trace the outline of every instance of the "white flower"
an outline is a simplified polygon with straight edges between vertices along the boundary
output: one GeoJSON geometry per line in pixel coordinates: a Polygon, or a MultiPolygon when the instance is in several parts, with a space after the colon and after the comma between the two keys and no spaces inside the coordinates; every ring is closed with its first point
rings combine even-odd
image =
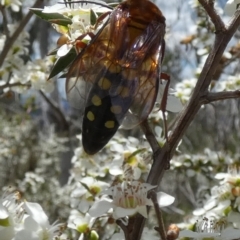
{"type": "Polygon", "coordinates": [[[120,233],[115,233],[111,238],[111,240],[125,240],[125,237],[123,231],[118,232],[120,233]]]}
{"type": "Polygon", "coordinates": [[[123,138],[118,132],[113,138],[107,145],[106,148],[108,151],[109,158],[113,155],[113,161],[112,159],[108,166],[110,175],[116,176],[123,174],[123,178],[130,180],[138,180],[143,173],[149,172],[150,166],[149,156],[152,154],[149,149],[149,144],[145,141],[140,143],[139,139],[133,137],[123,138]]]}
{"type": "Polygon", "coordinates": [[[211,220],[205,217],[204,218],[196,223],[196,232],[194,232],[190,230],[186,230],[180,231],[179,237],[189,237],[197,239],[211,238],[212,239],[219,239],[222,226],[219,226],[219,223],[213,220],[213,219],[211,220]]]}
{"type": "Polygon", "coordinates": [[[201,4],[197,1],[199,0],[189,0],[188,2],[191,8],[195,8],[199,6],[201,4]]]}
{"type": "MultiPolygon", "coordinates": [[[[66,43],[61,46],[57,52],[57,57],[61,57],[67,54],[71,50],[75,43],[75,40],[81,36],[81,35],[86,34],[81,41],[87,44],[91,39],[87,33],[91,32],[95,34],[101,29],[103,23],[99,24],[96,29],[91,23],[91,15],[93,12],[98,13],[103,13],[110,10],[107,8],[103,7],[98,4],[86,4],[76,3],[71,5],[72,8],[66,7],[62,4],[57,4],[50,7],[45,7],[42,12],[45,13],[56,13],[61,14],[71,19],[72,23],[66,28],[56,24],[53,24],[55,30],[62,34],[66,37],[66,43]]],[[[105,2],[99,1],[103,4],[107,4],[105,2]]]]}
{"type": "Polygon", "coordinates": [[[18,232],[14,240],[30,239],[33,240],[51,240],[60,235],[64,227],[64,224],[55,222],[54,224],[50,225],[47,216],[40,205],[36,203],[25,202],[24,207],[28,215],[25,220],[24,223],[24,229],[18,232]]]}
{"type": "Polygon", "coordinates": [[[10,6],[11,7],[13,11],[18,12],[20,10],[20,6],[22,5],[21,1],[17,0],[2,0],[1,3],[3,5],[8,6],[6,7],[10,6]]]}
{"type": "Polygon", "coordinates": [[[239,10],[240,8],[240,0],[228,0],[225,7],[225,13],[230,16],[232,16],[238,8],[239,10]]]}
{"type": "Polygon", "coordinates": [[[57,52],[57,56],[60,57],[64,56],[72,49],[73,45],[71,44],[65,44],[63,45],[59,48],[57,52]]]}
{"type": "Polygon", "coordinates": [[[35,203],[25,202],[22,201],[18,192],[11,193],[5,192],[0,202],[0,238],[6,240],[20,240],[24,239],[33,240],[52,240],[56,237],[61,235],[61,233],[64,228],[64,224],[56,224],[50,225],[47,217],[42,208],[39,204],[35,203]]]}
{"type": "Polygon", "coordinates": [[[190,230],[182,230],[184,231],[180,231],[179,237],[185,237],[192,238],[200,240],[206,238],[215,239],[219,239],[220,235],[220,233],[202,232],[203,233],[199,232],[201,233],[197,232],[194,232],[190,230]]]}
{"type": "Polygon", "coordinates": [[[92,227],[95,221],[95,218],[92,218],[87,212],[86,215],[82,214],[75,210],[72,210],[71,214],[70,214],[68,226],[70,228],[75,229],[80,233],[88,233],[89,231],[92,227]]]}
{"type": "Polygon", "coordinates": [[[237,74],[233,76],[228,76],[227,78],[217,82],[215,87],[214,88],[215,91],[228,91],[239,90],[240,86],[240,75],[238,74],[237,74]]]}
{"type": "MultiPolygon", "coordinates": [[[[73,4],[72,2],[72,6],[71,8],[67,7],[63,4],[57,4],[50,6],[45,6],[42,12],[45,13],[60,13],[67,16],[71,16],[80,15],[83,13],[89,13],[89,9],[92,9],[98,12],[104,12],[109,11],[109,8],[107,8],[103,7],[98,4],[92,4],[86,3],[88,4],[82,4],[81,2],[73,4]]],[[[98,1],[98,2],[106,5],[107,4],[103,1],[98,1]]]]}
{"type": "Polygon", "coordinates": [[[24,217],[24,213],[23,204],[20,200],[20,196],[19,192],[9,193],[8,191],[3,194],[3,195],[0,201],[0,235],[2,239],[7,240],[11,240],[15,235],[15,231],[22,228],[22,221],[24,217]]]}
{"type": "Polygon", "coordinates": [[[186,230],[180,231],[179,238],[184,237],[193,238],[199,240],[203,239],[222,240],[228,240],[239,239],[240,235],[240,230],[231,228],[227,228],[222,231],[216,231],[213,229],[205,230],[202,232],[194,232],[190,230],[186,230]],[[211,232],[212,231],[214,232],[211,232]]]}
{"type": "Polygon", "coordinates": [[[214,186],[211,190],[211,196],[205,203],[203,207],[204,208],[194,210],[193,213],[193,214],[197,216],[204,215],[208,214],[208,216],[212,216],[217,217],[224,215],[224,211],[231,205],[231,201],[233,198],[232,194],[231,193],[231,189],[229,185],[223,185],[221,186],[214,186]]]}
{"type": "Polygon", "coordinates": [[[102,191],[108,187],[109,187],[109,184],[105,182],[95,180],[93,177],[86,177],[82,179],[81,178],[80,183],[81,185],[75,188],[72,193],[71,195],[72,205],[73,207],[77,207],[82,213],[86,213],[91,205],[92,203],[93,197],[95,197],[102,191]]]}
{"type": "Polygon", "coordinates": [[[197,80],[196,78],[191,78],[193,79],[186,79],[181,82],[177,83],[175,87],[175,92],[176,90],[175,96],[180,99],[181,99],[183,103],[187,102],[188,101],[193,90],[196,84],[197,80]]]}
{"type": "Polygon", "coordinates": [[[37,90],[42,90],[47,93],[49,93],[53,91],[54,89],[54,85],[52,80],[47,80],[46,75],[43,73],[39,71],[37,72],[33,72],[28,76],[32,78],[31,79],[32,87],[37,90]]]}
{"type": "Polygon", "coordinates": [[[220,183],[228,183],[234,186],[239,184],[238,183],[240,182],[240,167],[236,165],[229,165],[228,170],[228,172],[226,173],[217,173],[215,176],[216,179],[225,179],[220,183]]]}
{"type": "MultiPolygon", "coordinates": [[[[139,213],[147,219],[147,211],[146,207],[152,205],[151,200],[147,196],[148,191],[157,187],[146,183],[141,183],[137,181],[127,182],[126,181],[113,186],[103,193],[110,195],[114,199],[110,199],[105,197],[95,202],[91,208],[90,207],[89,214],[93,217],[98,217],[102,215],[107,212],[111,209],[113,209],[113,217],[116,219],[131,215],[139,213]]],[[[160,206],[167,206],[173,203],[174,199],[173,197],[164,193],[160,192],[157,194],[158,198],[158,202],[160,206]]]]}

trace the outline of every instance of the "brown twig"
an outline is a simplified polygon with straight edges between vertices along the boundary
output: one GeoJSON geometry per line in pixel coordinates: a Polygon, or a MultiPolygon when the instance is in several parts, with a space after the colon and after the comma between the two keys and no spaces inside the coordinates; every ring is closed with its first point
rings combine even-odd
{"type": "Polygon", "coordinates": [[[123,231],[124,232],[125,240],[130,240],[130,237],[129,232],[127,226],[125,226],[121,220],[117,220],[116,223],[123,231]]]}
{"type": "MultiPolygon", "coordinates": [[[[208,88],[211,82],[213,74],[214,74],[225,49],[227,45],[238,28],[240,24],[240,9],[235,14],[231,22],[230,21],[229,27],[224,30],[219,24],[218,19],[213,21],[216,25],[218,31],[216,33],[215,41],[211,49],[211,51],[206,61],[195,88],[187,106],[185,108],[179,115],[179,119],[174,127],[173,127],[171,135],[169,137],[169,142],[164,145],[162,149],[158,153],[152,166],[149,174],[147,182],[153,185],[159,185],[164,173],[166,167],[168,163],[168,156],[171,158],[178,144],[186,130],[199,110],[202,104],[201,100],[208,92],[208,88]]],[[[138,240],[141,238],[143,227],[144,227],[145,219],[139,215],[138,215],[135,222],[133,232],[131,235],[131,240],[138,240]]],[[[210,11],[212,18],[218,18],[215,12],[214,14],[210,11]]]]}
{"type": "Polygon", "coordinates": [[[4,32],[6,35],[7,40],[9,37],[9,33],[10,35],[9,30],[7,25],[8,25],[7,15],[6,17],[5,7],[4,6],[0,4],[0,10],[2,14],[3,18],[3,24],[4,32]]]}
{"type": "MultiPolygon", "coordinates": [[[[5,41],[5,44],[2,51],[0,55],[0,67],[1,67],[9,51],[20,34],[23,30],[26,25],[29,21],[33,14],[34,13],[29,11],[27,15],[24,17],[15,31],[12,36],[9,36],[7,41],[5,41]]],[[[36,1],[32,7],[32,8],[36,8],[40,6],[43,1],[44,0],[36,0],[36,1]]]]}
{"type": "Polygon", "coordinates": [[[163,220],[161,211],[158,203],[157,196],[156,192],[155,191],[151,191],[149,194],[149,196],[151,199],[153,203],[154,208],[155,210],[158,222],[158,227],[155,229],[158,231],[160,235],[162,240],[166,240],[166,233],[163,220]]]}
{"type": "Polygon", "coordinates": [[[201,104],[208,104],[216,101],[223,100],[227,99],[240,98],[240,90],[235,90],[237,91],[231,91],[219,92],[213,93],[215,92],[209,92],[205,97],[200,100],[201,102],[201,104]]]}
{"type": "Polygon", "coordinates": [[[208,88],[211,82],[214,73],[218,65],[222,55],[228,43],[236,31],[240,24],[240,10],[235,13],[235,16],[229,25],[226,31],[221,33],[216,34],[215,42],[209,55],[207,59],[200,75],[196,86],[190,100],[188,104],[181,114],[180,113],[180,118],[173,130],[171,136],[169,137],[170,153],[171,157],[179,141],[182,137],[185,131],[191,122],[201,106],[201,99],[206,96],[208,92],[208,88]]]}
{"type": "Polygon", "coordinates": [[[148,120],[146,120],[142,122],[141,125],[140,125],[143,132],[152,149],[153,153],[155,153],[161,150],[161,147],[160,147],[158,142],[151,128],[148,123],[148,120]]]}
{"type": "Polygon", "coordinates": [[[214,1],[198,0],[207,13],[214,25],[216,30],[216,33],[225,31],[226,29],[224,23],[221,18],[217,13],[215,8],[214,7],[214,1]]]}
{"type": "Polygon", "coordinates": [[[51,101],[45,94],[44,92],[40,90],[39,92],[44,99],[56,113],[57,113],[64,125],[64,129],[69,129],[69,125],[63,113],[58,106],[51,101]]]}
{"type": "Polygon", "coordinates": [[[25,87],[30,88],[31,86],[31,84],[23,84],[19,82],[15,82],[17,83],[11,83],[13,84],[8,83],[4,85],[0,86],[0,91],[6,88],[16,87],[20,86],[18,87],[25,87]]]}

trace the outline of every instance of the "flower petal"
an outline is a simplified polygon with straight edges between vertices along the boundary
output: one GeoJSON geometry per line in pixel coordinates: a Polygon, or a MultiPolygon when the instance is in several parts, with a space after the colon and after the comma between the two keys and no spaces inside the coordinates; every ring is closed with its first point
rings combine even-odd
{"type": "Polygon", "coordinates": [[[32,231],[34,230],[32,228],[30,232],[30,229],[24,229],[26,230],[22,230],[16,233],[14,240],[22,240],[24,239],[39,240],[39,237],[36,232],[32,231]]]}
{"type": "Polygon", "coordinates": [[[138,206],[137,209],[138,213],[140,213],[143,217],[148,218],[147,210],[146,206],[138,206]]]}
{"type": "Polygon", "coordinates": [[[237,9],[237,6],[239,9],[240,0],[228,0],[225,7],[225,11],[226,15],[231,16],[232,16],[237,9]]]}
{"type": "Polygon", "coordinates": [[[163,207],[171,205],[175,200],[176,199],[172,196],[163,192],[158,192],[157,195],[158,203],[160,207],[163,207]]]}
{"type": "Polygon", "coordinates": [[[240,220],[240,213],[236,212],[230,212],[227,218],[229,222],[234,222],[232,223],[236,222],[239,222],[240,220]]]}
{"type": "Polygon", "coordinates": [[[6,208],[1,204],[0,205],[0,218],[1,220],[4,219],[8,218],[9,214],[6,208]]]}
{"type": "Polygon", "coordinates": [[[105,198],[103,199],[102,199],[98,201],[97,200],[89,210],[89,214],[93,217],[99,217],[103,215],[105,213],[111,208],[113,207],[112,200],[105,198]]]}
{"type": "Polygon", "coordinates": [[[226,178],[229,174],[227,173],[217,173],[215,176],[216,179],[222,179],[226,178]]]}
{"type": "Polygon", "coordinates": [[[123,232],[119,232],[121,233],[115,233],[111,238],[111,240],[125,240],[125,238],[123,232]]]}
{"type": "Polygon", "coordinates": [[[169,95],[167,98],[167,105],[166,107],[167,111],[173,112],[175,113],[181,111],[183,108],[183,106],[180,100],[180,99],[177,98],[177,97],[169,95]]]}
{"type": "Polygon", "coordinates": [[[239,239],[240,235],[240,229],[226,228],[228,229],[224,229],[221,234],[221,238],[225,240],[239,239]]]}
{"type": "Polygon", "coordinates": [[[73,45],[67,44],[62,45],[60,48],[59,48],[57,52],[57,56],[60,57],[64,56],[71,50],[72,46],[73,45]]]}
{"type": "Polygon", "coordinates": [[[31,231],[36,232],[38,231],[40,227],[38,223],[30,216],[27,216],[24,222],[24,227],[26,230],[30,230],[31,228],[31,231]]]}
{"type": "Polygon", "coordinates": [[[47,215],[45,213],[40,205],[36,203],[29,202],[25,202],[24,204],[26,212],[42,227],[44,228],[48,228],[49,227],[49,223],[47,215]]]}
{"type": "Polygon", "coordinates": [[[128,216],[135,215],[133,214],[137,213],[137,208],[126,208],[116,207],[114,210],[113,216],[115,219],[122,218],[128,216]]]}
{"type": "Polygon", "coordinates": [[[190,230],[183,230],[181,231],[180,231],[179,235],[180,239],[182,237],[188,237],[192,238],[196,237],[197,233],[190,230]]]}

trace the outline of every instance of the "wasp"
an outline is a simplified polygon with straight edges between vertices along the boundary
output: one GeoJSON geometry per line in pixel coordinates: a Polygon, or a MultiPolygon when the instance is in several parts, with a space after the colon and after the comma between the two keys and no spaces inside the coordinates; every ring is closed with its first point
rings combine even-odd
{"type": "Polygon", "coordinates": [[[77,56],[71,65],[67,75],[66,86],[66,90],[68,98],[78,108],[83,107],[82,138],[82,142],[85,152],[91,155],[96,153],[102,149],[109,141],[117,131],[120,125],[127,125],[131,127],[144,121],[152,110],[157,96],[161,72],[161,66],[164,54],[165,42],[164,43],[165,27],[165,18],[157,6],[148,0],[126,0],[119,4],[109,15],[103,26],[82,51],[77,56]]]}

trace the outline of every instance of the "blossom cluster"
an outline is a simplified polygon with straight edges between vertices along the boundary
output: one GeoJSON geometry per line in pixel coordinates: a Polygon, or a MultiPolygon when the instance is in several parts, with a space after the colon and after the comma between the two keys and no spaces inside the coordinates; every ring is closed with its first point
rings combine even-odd
{"type": "Polygon", "coordinates": [[[1,6],[2,5],[8,8],[9,7],[11,7],[12,11],[17,12],[19,11],[21,6],[22,6],[22,2],[19,0],[2,0],[1,2],[1,6]]]}
{"type": "Polygon", "coordinates": [[[187,230],[183,230],[180,234],[181,237],[189,237],[201,239],[207,238],[223,240],[238,239],[240,236],[240,193],[239,189],[240,171],[239,165],[235,164],[233,165],[229,165],[228,169],[228,173],[217,173],[215,177],[216,179],[221,180],[218,185],[214,186],[211,190],[211,194],[206,200],[202,208],[197,209],[192,212],[195,217],[195,219],[201,216],[202,220],[198,221],[194,224],[195,231],[187,230]]]}
{"type": "Polygon", "coordinates": [[[15,240],[30,239],[39,240],[46,239],[53,240],[68,239],[60,233],[65,229],[64,224],[56,222],[51,225],[50,224],[47,216],[40,205],[37,203],[23,201],[19,192],[11,192],[11,188],[8,188],[3,194],[0,200],[0,230],[1,238],[5,240],[15,240]]]}
{"type": "MultiPolygon", "coordinates": [[[[148,191],[157,187],[143,182],[144,179],[151,166],[151,153],[147,149],[147,142],[142,139],[142,143],[134,137],[122,138],[118,132],[111,142],[109,142],[105,149],[96,155],[90,156],[85,153],[81,147],[76,149],[72,161],[73,165],[69,184],[72,186],[71,201],[71,206],[74,210],[70,213],[68,227],[76,230],[84,236],[88,236],[93,231],[99,230],[93,234],[101,235],[101,239],[124,239],[123,233],[119,231],[119,227],[114,223],[114,219],[125,219],[126,222],[129,217],[138,213],[142,214],[144,217],[148,217],[146,207],[153,204],[147,196],[148,191]],[[97,227],[100,221],[105,224],[106,230],[103,234],[97,227]],[[115,182],[112,187],[108,182],[115,182]],[[103,181],[103,179],[108,179],[108,181],[103,181]]],[[[158,198],[160,206],[168,206],[174,201],[174,197],[162,192],[158,192],[158,198]]],[[[79,139],[81,142],[81,135],[79,139]]]]}
{"type": "MultiPolygon", "coordinates": [[[[50,66],[53,64],[53,60],[50,56],[44,60],[34,60],[33,62],[29,61],[26,63],[23,58],[24,55],[28,55],[29,53],[28,47],[29,43],[29,35],[27,31],[23,30],[18,37],[14,43],[11,47],[0,69],[0,88],[3,92],[7,92],[11,90],[19,93],[23,93],[27,91],[31,87],[37,90],[42,90],[46,92],[51,92],[54,88],[53,82],[51,80],[47,81],[50,70],[50,66]]],[[[1,52],[5,47],[4,43],[8,41],[8,35],[0,35],[0,50],[1,52]]],[[[16,24],[8,24],[9,35],[12,36],[16,30],[18,25],[16,24]]]]}

